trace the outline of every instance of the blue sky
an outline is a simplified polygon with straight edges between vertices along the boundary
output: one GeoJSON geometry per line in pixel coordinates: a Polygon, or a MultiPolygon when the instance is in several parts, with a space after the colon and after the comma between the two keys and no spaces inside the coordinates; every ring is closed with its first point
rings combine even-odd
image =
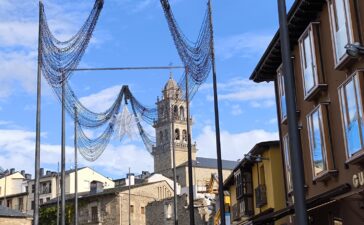
{"type": "MultiPolygon", "coordinates": [[[[276,1],[261,0],[227,1],[213,0],[213,12],[218,83],[223,158],[233,160],[240,159],[256,142],[278,138],[274,92],[271,84],[253,84],[248,78],[277,29],[278,25],[276,1]]],[[[38,2],[33,0],[0,0],[0,166],[20,170],[24,169],[33,174],[35,127],[37,38],[38,32],[38,2]]],[[[173,43],[159,0],[106,0],[92,40],[79,67],[157,66],[171,64],[182,65],[173,43]]],[[[96,111],[101,111],[110,105],[121,85],[127,84],[142,103],[153,107],[169,75],[169,71],[119,71],[117,72],[83,72],[75,73],[70,80],[72,87],[85,105],[96,111]]],[[[81,164],[92,167],[113,178],[124,177],[129,165],[135,173],[153,169],[153,160],[137,137],[133,140],[113,141],[97,162],[89,163],[81,159],[81,164]]],[[[194,119],[193,138],[199,149],[198,156],[216,157],[211,77],[207,81],[195,96],[191,105],[191,113],[194,119]]],[[[45,81],[43,81],[42,106],[42,145],[41,166],[48,169],[56,170],[60,154],[60,105],[45,81]]],[[[51,29],[59,39],[65,40],[77,31],[92,8],[93,1],[89,0],[76,1],[66,0],[44,0],[45,8],[51,29]]],[[[206,0],[170,0],[177,19],[182,29],[189,38],[194,40],[197,35],[206,6],[206,0]]],[[[73,125],[71,119],[67,116],[67,169],[73,166],[73,125]]],[[[174,76],[177,81],[182,72],[174,70],[174,76]]],[[[287,0],[288,8],[294,0],[287,0]]]]}

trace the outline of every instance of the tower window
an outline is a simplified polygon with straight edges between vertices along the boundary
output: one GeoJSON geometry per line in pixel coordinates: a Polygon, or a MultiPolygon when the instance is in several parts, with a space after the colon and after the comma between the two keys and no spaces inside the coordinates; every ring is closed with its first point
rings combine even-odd
{"type": "Polygon", "coordinates": [[[180,106],[180,119],[183,120],[185,119],[184,107],[182,106],[180,106]]]}
{"type": "Polygon", "coordinates": [[[175,140],[180,140],[180,131],[181,130],[177,129],[175,131],[175,140]]]}
{"type": "Polygon", "coordinates": [[[167,129],[164,131],[164,134],[165,142],[168,142],[169,141],[169,137],[167,129]]]}
{"type": "Polygon", "coordinates": [[[173,114],[174,118],[178,118],[178,106],[175,105],[174,107],[173,114]]]}
{"type": "Polygon", "coordinates": [[[161,130],[159,133],[159,137],[160,143],[163,143],[163,133],[161,130]]]}
{"type": "Polygon", "coordinates": [[[186,130],[183,130],[182,133],[182,139],[183,141],[187,141],[187,134],[186,130]]]}

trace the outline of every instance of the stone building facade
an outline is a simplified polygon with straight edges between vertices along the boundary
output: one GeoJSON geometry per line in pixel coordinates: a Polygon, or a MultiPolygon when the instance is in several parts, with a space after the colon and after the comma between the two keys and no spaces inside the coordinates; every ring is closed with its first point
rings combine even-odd
{"type": "MultiPolygon", "coordinates": [[[[148,204],[146,208],[146,225],[174,225],[174,203],[173,198],[169,198],[159,201],[155,201],[148,204]]],[[[211,211],[208,208],[208,204],[203,201],[195,201],[195,225],[207,225],[210,218],[211,211]]],[[[178,225],[189,225],[189,219],[190,221],[188,206],[188,199],[187,195],[178,196],[177,204],[178,220],[178,225]]]]}
{"type": "MultiPolygon", "coordinates": [[[[163,180],[151,183],[144,183],[130,186],[130,205],[129,202],[129,186],[125,186],[121,187],[102,190],[100,191],[79,193],[79,225],[129,225],[129,209],[130,211],[130,220],[131,224],[136,224],[141,225],[146,224],[146,207],[150,202],[159,201],[166,198],[170,198],[173,194],[173,190],[167,181],[163,180]]],[[[55,199],[41,206],[44,207],[56,207],[56,199],[55,199]]],[[[73,194],[67,196],[67,204],[73,204],[74,196],[73,194]]]]}

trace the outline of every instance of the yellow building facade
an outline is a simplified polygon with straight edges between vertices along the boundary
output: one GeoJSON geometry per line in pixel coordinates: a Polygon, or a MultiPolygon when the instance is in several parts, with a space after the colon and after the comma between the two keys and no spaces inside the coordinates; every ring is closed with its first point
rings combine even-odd
{"type": "MultiPolygon", "coordinates": [[[[228,192],[230,197],[229,204],[229,209],[226,214],[230,221],[227,221],[227,224],[266,224],[270,222],[276,212],[286,207],[285,186],[285,182],[283,174],[283,168],[282,155],[278,141],[269,141],[256,144],[244,157],[239,164],[229,176],[224,183],[224,189],[228,192]]],[[[273,223],[278,225],[285,224],[286,218],[280,220],[273,223]]],[[[216,214],[215,222],[219,220],[220,215],[216,214]]]]}

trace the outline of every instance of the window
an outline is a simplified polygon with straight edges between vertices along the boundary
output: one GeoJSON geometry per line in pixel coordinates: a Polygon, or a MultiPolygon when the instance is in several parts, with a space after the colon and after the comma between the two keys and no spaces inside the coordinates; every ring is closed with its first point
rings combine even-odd
{"type": "Polygon", "coordinates": [[[35,208],[35,204],[34,200],[32,201],[31,202],[31,210],[34,210],[35,208]]]}
{"type": "Polygon", "coordinates": [[[313,21],[308,27],[299,40],[299,46],[300,52],[301,66],[303,85],[305,100],[309,100],[317,93],[319,89],[328,86],[326,85],[320,84],[320,76],[321,72],[319,65],[319,58],[315,57],[319,54],[318,50],[315,46],[317,41],[316,37],[318,34],[318,27],[319,23],[313,21]]]}
{"type": "Polygon", "coordinates": [[[287,190],[288,192],[292,192],[293,190],[292,178],[291,167],[289,144],[289,139],[287,134],[285,137],[284,135],[283,142],[284,158],[285,162],[286,176],[287,186],[287,190]]]}
{"type": "Polygon", "coordinates": [[[242,183],[241,174],[240,170],[239,170],[234,173],[236,188],[236,193],[237,199],[240,199],[243,195],[243,190],[242,183]]]}
{"type": "Polygon", "coordinates": [[[242,187],[243,193],[242,204],[244,205],[243,210],[240,207],[241,216],[249,216],[253,214],[254,213],[253,204],[253,184],[251,172],[243,172],[241,177],[242,181],[242,187]]]}
{"type": "Polygon", "coordinates": [[[327,170],[326,146],[324,137],[323,118],[321,105],[315,109],[312,113],[307,116],[308,127],[308,131],[310,146],[311,154],[311,158],[313,166],[313,173],[314,177],[318,176],[323,172],[327,170]]]}
{"type": "Polygon", "coordinates": [[[50,197],[47,197],[46,200],[46,202],[50,201],[50,197]]]}
{"type": "Polygon", "coordinates": [[[165,218],[167,219],[171,219],[172,217],[172,205],[170,204],[165,204],[164,206],[164,210],[165,218]]]}
{"type": "Polygon", "coordinates": [[[40,185],[40,194],[47,194],[51,193],[52,186],[50,181],[46,182],[41,182],[40,185]]]}
{"type": "Polygon", "coordinates": [[[8,199],[7,202],[7,206],[8,208],[12,208],[12,199],[8,199]]]}
{"type": "Polygon", "coordinates": [[[179,129],[175,129],[175,140],[180,140],[180,130],[179,129]]]}
{"type": "Polygon", "coordinates": [[[183,106],[180,106],[180,119],[183,120],[185,119],[185,115],[183,106]]]}
{"type": "Polygon", "coordinates": [[[41,197],[40,199],[40,205],[44,204],[43,203],[43,199],[41,197]]]}
{"type": "Polygon", "coordinates": [[[361,87],[360,83],[359,74],[357,73],[350,77],[343,85],[339,87],[339,94],[341,110],[345,141],[348,159],[358,154],[360,150],[364,149],[364,143],[363,130],[364,126],[363,115],[362,99],[361,94],[361,87]]]}
{"type": "Polygon", "coordinates": [[[2,195],[2,187],[0,187],[0,195],[2,195]]]}
{"type": "Polygon", "coordinates": [[[92,207],[91,208],[91,221],[94,222],[98,222],[98,207],[96,206],[92,207]]]}
{"type": "Polygon", "coordinates": [[[350,9],[348,0],[330,0],[328,5],[329,9],[330,16],[331,30],[333,42],[335,63],[340,64],[346,55],[346,51],[345,46],[349,43],[353,43],[352,36],[352,32],[350,16],[350,9]]]}
{"type": "Polygon", "coordinates": [[[160,143],[163,143],[164,139],[163,136],[163,132],[161,131],[159,131],[159,137],[160,143]]]}
{"type": "Polygon", "coordinates": [[[130,213],[134,213],[134,205],[130,205],[130,213]]]}
{"type": "Polygon", "coordinates": [[[282,122],[286,120],[287,116],[286,101],[285,91],[284,84],[284,77],[282,73],[282,66],[278,69],[277,74],[278,86],[279,96],[280,112],[281,120],[282,122]]]}
{"type": "Polygon", "coordinates": [[[3,200],[0,200],[0,206],[4,205],[3,204],[3,200]]]}
{"type": "Polygon", "coordinates": [[[145,212],[145,207],[141,207],[141,214],[143,214],[144,216],[145,212]]]}
{"type": "Polygon", "coordinates": [[[23,198],[18,198],[18,209],[19,211],[23,211],[23,198]]]}
{"type": "Polygon", "coordinates": [[[264,185],[265,185],[265,172],[264,165],[261,165],[259,168],[259,184],[264,185]]]}
{"type": "Polygon", "coordinates": [[[182,140],[186,142],[187,142],[187,134],[186,130],[183,130],[182,133],[182,140]]]}
{"type": "Polygon", "coordinates": [[[173,117],[174,119],[178,119],[178,106],[175,105],[173,111],[173,117]]]}
{"type": "Polygon", "coordinates": [[[343,225],[343,223],[342,219],[336,218],[334,218],[333,221],[333,225],[343,225]]]}
{"type": "Polygon", "coordinates": [[[33,183],[32,188],[32,193],[34,193],[35,189],[35,185],[33,183]]]}

